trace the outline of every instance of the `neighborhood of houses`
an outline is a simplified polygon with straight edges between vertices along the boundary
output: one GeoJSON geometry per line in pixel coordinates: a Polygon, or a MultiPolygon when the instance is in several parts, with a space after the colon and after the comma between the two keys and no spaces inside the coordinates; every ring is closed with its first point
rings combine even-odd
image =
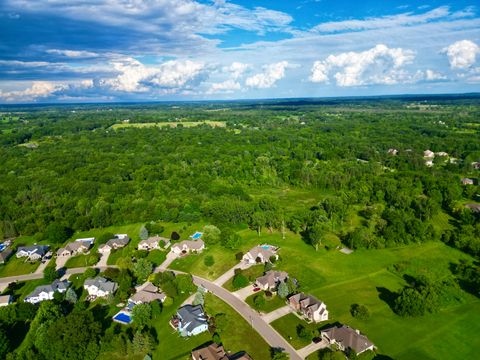
{"type": "MultiPolygon", "coordinates": [[[[254,265],[271,264],[270,269],[259,276],[245,288],[231,294],[236,295],[246,306],[245,297],[261,290],[275,295],[281,284],[291,280],[298,286],[296,279],[289,279],[289,273],[272,268],[279,258],[279,248],[269,244],[262,244],[254,247],[244,254],[236,268],[245,269],[254,265]]],[[[273,321],[287,314],[293,314],[306,323],[321,323],[329,321],[329,312],[325,303],[314,296],[303,292],[295,292],[286,297],[284,307],[267,314],[257,312],[260,319],[268,326],[273,321]]],[[[319,332],[321,339],[309,345],[308,352],[331,346],[346,352],[354,352],[358,354],[375,348],[373,343],[359,331],[346,325],[335,323],[334,326],[323,326],[319,332]]],[[[194,304],[190,297],[185,304],[179,307],[169,323],[181,337],[190,337],[209,331],[211,319],[201,304],[194,304]]],[[[158,236],[153,236],[140,241],[137,246],[138,250],[150,251],[155,250],[170,251],[170,260],[202,252],[206,248],[201,233],[197,232],[188,239],[170,244],[170,239],[158,236]]],[[[163,303],[167,297],[161,289],[148,281],[135,287],[135,292],[113,317],[112,321],[125,325],[134,322],[133,310],[136,305],[156,302],[163,303]]],[[[231,354],[221,345],[211,343],[192,350],[191,357],[195,360],[248,360],[252,357],[244,352],[231,354]]],[[[118,284],[101,276],[85,279],[82,285],[87,294],[86,301],[93,301],[104,298],[112,298],[118,288],[118,284]]],[[[37,286],[32,292],[25,296],[23,301],[35,304],[48,300],[53,300],[58,295],[66,292],[72,284],[66,279],[55,279],[51,284],[37,286]]],[[[56,262],[64,261],[70,257],[88,253],[94,248],[95,238],[80,238],[68,243],[56,251],[56,262]]],[[[49,245],[30,245],[17,247],[16,257],[30,262],[39,261],[47,264],[52,257],[49,245]]],[[[97,246],[98,252],[103,256],[108,257],[110,253],[129,244],[131,238],[126,234],[115,234],[113,238],[97,246]]],[[[0,254],[8,254],[2,261],[6,261],[13,252],[12,243],[6,242],[0,245],[0,254]]],[[[0,298],[0,306],[6,306],[14,301],[13,296],[3,294],[0,298]]],[[[158,271],[166,270],[168,264],[164,268],[160,266],[158,271]]],[[[306,353],[298,358],[305,357],[306,353]]]]}

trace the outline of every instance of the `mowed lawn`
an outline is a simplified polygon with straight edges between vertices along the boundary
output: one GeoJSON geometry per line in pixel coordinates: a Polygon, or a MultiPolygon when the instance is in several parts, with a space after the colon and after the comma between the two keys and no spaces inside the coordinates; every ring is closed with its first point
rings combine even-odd
{"type": "MultiPolygon", "coordinates": [[[[471,358],[475,356],[474,349],[480,348],[480,337],[472,337],[467,334],[477,334],[480,329],[480,300],[466,293],[464,303],[442,309],[439,313],[417,318],[403,318],[395,314],[381,296],[393,291],[397,291],[406,284],[403,278],[389,270],[394,264],[407,263],[411,274],[429,274],[435,277],[440,277],[448,275],[450,263],[463,259],[472,260],[469,256],[440,242],[436,242],[385,249],[373,250],[358,250],[348,256],[336,250],[321,249],[317,252],[310,246],[304,243],[298,235],[287,232],[284,240],[280,233],[263,231],[260,237],[253,231],[246,229],[239,232],[244,240],[241,250],[246,251],[255,244],[266,243],[280,246],[280,261],[275,265],[276,269],[286,271],[298,280],[302,291],[313,294],[326,303],[330,313],[331,323],[337,321],[348,324],[361,330],[375,343],[381,353],[396,359],[410,359],[415,358],[434,359],[471,358]],[[355,303],[365,304],[372,314],[368,321],[357,320],[350,315],[350,306],[355,303]]],[[[237,263],[234,257],[235,252],[213,247],[194,259],[185,258],[176,263],[174,268],[179,268],[181,263],[184,270],[213,279],[237,263]],[[216,262],[210,269],[203,266],[203,257],[210,252],[214,257],[216,262]],[[230,253],[223,258],[219,261],[217,257],[230,253]]]]}
{"type": "Polygon", "coordinates": [[[25,258],[16,258],[14,253],[7,261],[5,264],[0,265],[0,277],[8,277],[12,276],[28,274],[33,273],[37,269],[40,264],[40,260],[32,263],[25,261],[25,258]]]}

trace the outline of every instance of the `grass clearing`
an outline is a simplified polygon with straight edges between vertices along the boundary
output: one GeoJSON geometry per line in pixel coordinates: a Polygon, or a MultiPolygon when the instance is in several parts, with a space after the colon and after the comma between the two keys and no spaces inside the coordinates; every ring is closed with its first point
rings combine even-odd
{"type": "Polygon", "coordinates": [[[18,258],[14,255],[12,255],[5,264],[0,265],[0,277],[7,277],[19,275],[29,274],[34,272],[40,266],[40,261],[38,261],[31,263],[24,258],[18,258]]]}
{"type": "Polygon", "coordinates": [[[272,322],[271,324],[275,330],[276,330],[296,349],[300,349],[306,346],[312,342],[310,341],[299,337],[297,333],[297,327],[301,325],[307,328],[307,329],[316,330],[322,326],[318,324],[309,324],[305,321],[298,318],[296,315],[290,313],[272,322]]]}
{"type": "Polygon", "coordinates": [[[111,128],[117,130],[115,129],[136,128],[141,128],[162,127],[169,127],[173,128],[182,127],[189,128],[203,125],[207,125],[213,127],[226,127],[226,122],[222,121],[214,121],[206,120],[204,121],[183,121],[161,122],[139,123],[121,123],[112,125],[111,128]]]}
{"type": "Polygon", "coordinates": [[[83,267],[92,266],[94,265],[98,262],[98,258],[97,253],[91,252],[89,253],[91,254],[82,254],[71,257],[68,259],[64,266],[66,268],[72,268],[83,267]]]}
{"type": "Polygon", "coordinates": [[[246,298],[245,301],[248,304],[254,309],[261,312],[265,313],[269,313],[273,311],[286,305],[286,300],[281,298],[277,295],[273,294],[270,298],[266,296],[264,291],[261,291],[246,298]],[[260,306],[256,306],[253,299],[257,296],[263,296],[265,300],[264,304],[260,306]]]}

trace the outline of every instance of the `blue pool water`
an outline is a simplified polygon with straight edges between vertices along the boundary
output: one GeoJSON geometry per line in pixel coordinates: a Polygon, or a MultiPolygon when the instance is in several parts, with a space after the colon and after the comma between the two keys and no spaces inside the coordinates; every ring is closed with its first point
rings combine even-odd
{"type": "Polygon", "coordinates": [[[4,250],[6,246],[6,245],[2,243],[1,245],[0,243],[0,252],[4,250]]]}
{"type": "Polygon", "coordinates": [[[196,240],[200,238],[200,237],[204,234],[200,232],[196,232],[190,237],[195,240],[196,240]]]}
{"type": "Polygon", "coordinates": [[[268,250],[270,247],[271,246],[265,245],[263,246],[262,247],[262,248],[268,250]]]}
{"type": "Polygon", "coordinates": [[[127,314],[122,312],[115,315],[113,319],[121,322],[129,324],[132,320],[130,316],[127,314]]]}

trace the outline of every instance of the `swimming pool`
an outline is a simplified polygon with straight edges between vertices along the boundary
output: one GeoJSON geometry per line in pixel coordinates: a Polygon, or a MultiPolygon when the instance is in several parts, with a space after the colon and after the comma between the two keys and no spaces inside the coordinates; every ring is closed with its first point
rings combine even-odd
{"type": "Polygon", "coordinates": [[[2,243],[1,245],[0,243],[0,252],[4,250],[6,246],[6,245],[2,243]]]}
{"type": "Polygon", "coordinates": [[[200,238],[200,237],[204,234],[200,232],[196,232],[190,237],[195,240],[196,240],[200,238]]]}
{"type": "Polygon", "coordinates": [[[113,320],[119,322],[119,323],[128,324],[132,321],[132,319],[130,315],[122,311],[118,313],[113,317],[113,320]]]}

